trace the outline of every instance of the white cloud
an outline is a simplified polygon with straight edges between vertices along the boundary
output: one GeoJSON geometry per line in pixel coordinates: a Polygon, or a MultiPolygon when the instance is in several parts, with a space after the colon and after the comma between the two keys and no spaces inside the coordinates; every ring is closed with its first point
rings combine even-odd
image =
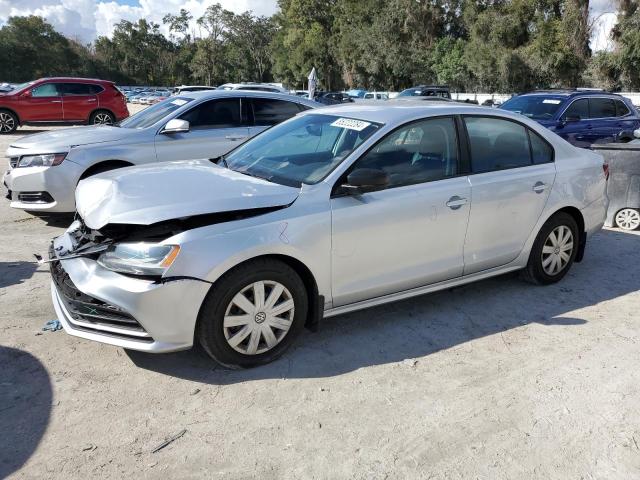
{"type": "Polygon", "coordinates": [[[102,35],[110,36],[114,25],[123,19],[133,21],[143,18],[162,25],[162,18],[168,13],[177,14],[181,8],[185,8],[196,18],[202,15],[209,5],[220,3],[225,9],[240,13],[251,9],[256,15],[272,15],[277,9],[277,0],[139,0],[139,4],[134,6],[118,3],[113,0],[108,1],[90,0],[0,0],[0,25],[5,24],[9,16],[30,15],[38,15],[43,17],[62,33],[85,42],[89,42],[102,35]]]}

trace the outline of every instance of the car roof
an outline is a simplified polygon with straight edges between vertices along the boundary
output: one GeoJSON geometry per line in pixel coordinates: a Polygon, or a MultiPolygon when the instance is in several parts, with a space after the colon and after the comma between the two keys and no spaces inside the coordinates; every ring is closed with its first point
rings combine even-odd
{"type": "Polygon", "coordinates": [[[517,96],[554,96],[560,98],[569,98],[577,96],[607,96],[622,97],[619,94],[598,89],[549,89],[545,90],[537,90],[520,94],[517,96]]]}
{"type": "Polygon", "coordinates": [[[382,102],[362,103],[350,103],[325,107],[306,112],[306,114],[323,114],[357,119],[374,123],[394,125],[404,123],[411,120],[431,116],[469,114],[494,116],[515,119],[525,123],[525,117],[519,114],[494,108],[453,102],[415,102],[405,101],[403,102],[382,102]]]}
{"type": "Polygon", "coordinates": [[[301,103],[313,107],[321,105],[317,102],[312,101],[299,96],[293,95],[286,93],[267,92],[263,91],[239,90],[202,90],[204,91],[185,92],[184,94],[180,94],[181,97],[191,98],[197,100],[232,97],[244,97],[269,98],[295,102],[296,103],[301,103]]]}
{"type": "Polygon", "coordinates": [[[74,77],[46,77],[40,78],[33,82],[52,81],[79,81],[86,82],[103,83],[107,83],[114,84],[115,82],[99,79],[90,78],[74,77]]]}

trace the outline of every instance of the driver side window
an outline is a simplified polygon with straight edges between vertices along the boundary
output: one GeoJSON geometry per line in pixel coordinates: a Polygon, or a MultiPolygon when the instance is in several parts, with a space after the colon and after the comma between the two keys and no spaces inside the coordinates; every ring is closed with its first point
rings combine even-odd
{"type": "Polygon", "coordinates": [[[236,98],[234,99],[212,100],[196,106],[191,110],[180,116],[180,119],[188,121],[192,130],[205,129],[216,129],[241,127],[242,123],[240,111],[240,100],[236,98]]]}
{"type": "Polygon", "coordinates": [[[562,120],[566,120],[568,118],[589,119],[589,108],[588,99],[580,99],[573,102],[567,109],[562,116],[562,120]]]}
{"type": "Polygon", "coordinates": [[[46,83],[38,86],[32,89],[31,96],[34,97],[56,97],[61,95],[60,89],[58,88],[58,84],[52,83],[46,83]]]}
{"type": "Polygon", "coordinates": [[[458,171],[458,144],[455,124],[453,118],[445,117],[414,122],[389,134],[354,164],[351,170],[363,168],[381,170],[388,174],[389,180],[387,188],[391,188],[439,180],[456,175],[458,171]]]}

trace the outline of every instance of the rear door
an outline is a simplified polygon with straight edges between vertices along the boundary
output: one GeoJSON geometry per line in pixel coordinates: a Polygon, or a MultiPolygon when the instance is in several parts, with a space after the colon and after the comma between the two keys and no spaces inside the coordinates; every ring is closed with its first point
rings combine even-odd
{"type": "Polygon", "coordinates": [[[104,89],[98,85],[75,82],[68,82],[62,84],[64,120],[74,122],[84,122],[88,120],[90,113],[98,107],[97,93],[104,89]]]}
{"type": "Polygon", "coordinates": [[[246,121],[241,114],[241,101],[239,97],[209,100],[197,105],[190,110],[182,114],[179,118],[190,122],[190,128],[189,132],[169,134],[158,133],[156,137],[156,154],[158,161],[166,161],[192,159],[215,158],[226,153],[246,139],[249,135],[249,129],[246,125],[246,121]]]}
{"type": "Polygon", "coordinates": [[[20,116],[22,121],[31,122],[63,121],[63,113],[61,84],[50,82],[45,82],[32,88],[29,96],[25,96],[22,101],[20,116]]]}
{"type": "Polygon", "coordinates": [[[484,116],[464,116],[469,142],[472,174],[470,176],[472,205],[464,249],[464,275],[504,265],[516,259],[537,222],[545,206],[556,175],[552,147],[539,135],[520,123],[506,119],[484,116]]]}
{"type": "Polygon", "coordinates": [[[253,124],[250,128],[250,136],[254,136],[272,126],[282,122],[296,115],[306,109],[295,102],[291,102],[284,100],[268,98],[252,97],[243,99],[250,107],[249,111],[252,116],[253,124]]]}

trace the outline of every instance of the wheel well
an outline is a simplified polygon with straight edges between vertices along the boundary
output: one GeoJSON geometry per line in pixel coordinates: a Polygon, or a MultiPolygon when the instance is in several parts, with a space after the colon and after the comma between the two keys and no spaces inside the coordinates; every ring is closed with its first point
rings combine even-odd
{"type": "Polygon", "coordinates": [[[88,121],[90,121],[93,115],[97,113],[103,111],[111,114],[114,118],[116,121],[117,119],[116,115],[109,109],[107,108],[97,108],[90,112],[90,113],[88,117],[88,121]]]}
{"type": "Polygon", "coordinates": [[[21,123],[19,115],[13,110],[9,108],[3,107],[2,108],[1,106],[0,111],[7,111],[14,115],[18,121],[19,126],[21,123]]]}
{"type": "Polygon", "coordinates": [[[306,265],[297,259],[286,255],[276,254],[270,254],[251,258],[234,266],[234,268],[247,263],[260,259],[274,259],[286,264],[291,268],[299,275],[305,286],[309,301],[307,318],[305,324],[307,328],[313,331],[317,330],[319,322],[323,315],[324,307],[324,297],[319,295],[317,284],[315,279],[312,273],[306,265]]]}
{"type": "Polygon", "coordinates": [[[120,160],[108,160],[95,164],[90,167],[81,175],[80,180],[87,178],[91,176],[105,171],[134,165],[132,163],[120,160]]]}
{"type": "Polygon", "coordinates": [[[559,210],[555,213],[562,212],[569,214],[575,220],[579,230],[579,245],[577,253],[575,258],[575,262],[579,262],[583,259],[586,242],[586,237],[585,224],[583,216],[579,209],[572,207],[566,207],[559,210]]]}

